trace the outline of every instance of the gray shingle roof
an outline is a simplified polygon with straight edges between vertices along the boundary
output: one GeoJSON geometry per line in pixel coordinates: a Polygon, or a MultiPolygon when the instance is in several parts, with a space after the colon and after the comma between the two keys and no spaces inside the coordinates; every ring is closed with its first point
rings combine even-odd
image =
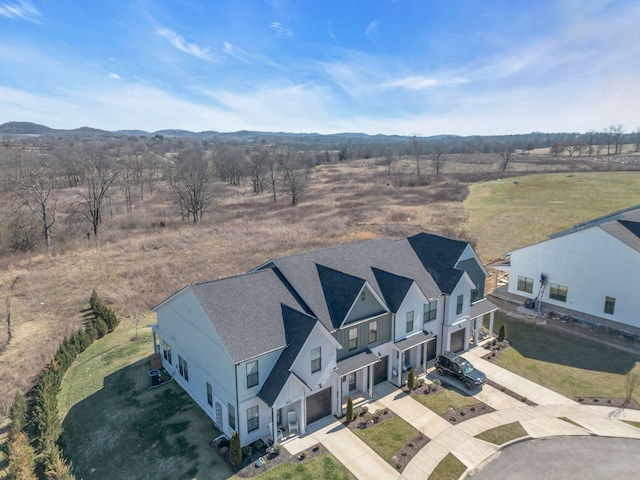
{"type": "Polygon", "coordinates": [[[380,358],[367,348],[367,349],[352,356],[339,361],[336,366],[336,374],[341,377],[354,372],[367,366],[381,361],[380,358]]]}
{"type": "Polygon", "coordinates": [[[409,242],[427,271],[429,272],[442,291],[447,294],[451,294],[465,272],[454,267],[468,244],[465,242],[427,233],[421,233],[408,238],[409,242]]]}
{"type": "Polygon", "coordinates": [[[347,274],[331,268],[316,264],[317,273],[327,305],[331,321],[334,328],[338,328],[342,323],[354,302],[354,300],[360,292],[365,284],[365,280],[352,275],[347,274]]]}
{"type": "Polygon", "coordinates": [[[618,220],[606,224],[600,225],[600,228],[637,251],[640,251],[640,222],[635,222],[622,220],[618,220]]]}
{"type": "Polygon", "coordinates": [[[631,207],[607,214],[603,216],[584,222],[577,224],[566,230],[555,233],[549,236],[550,239],[556,238],[590,228],[601,225],[613,222],[620,219],[627,219],[635,221],[640,221],[640,205],[631,207]]]}
{"type": "Polygon", "coordinates": [[[413,282],[411,279],[384,271],[376,268],[372,268],[373,273],[377,281],[384,299],[391,312],[396,313],[400,307],[402,302],[406,296],[413,282]]]}
{"type": "Polygon", "coordinates": [[[261,388],[258,395],[267,405],[272,406],[275,402],[278,396],[291,374],[291,368],[301,349],[318,320],[282,304],[282,317],[284,325],[287,346],[283,351],[277,361],[267,379],[261,388]]]}
{"type": "Polygon", "coordinates": [[[293,308],[302,309],[298,303],[272,270],[264,270],[248,274],[192,285],[190,288],[224,344],[235,364],[279,348],[284,348],[286,344],[281,305],[286,305],[293,308]]]}

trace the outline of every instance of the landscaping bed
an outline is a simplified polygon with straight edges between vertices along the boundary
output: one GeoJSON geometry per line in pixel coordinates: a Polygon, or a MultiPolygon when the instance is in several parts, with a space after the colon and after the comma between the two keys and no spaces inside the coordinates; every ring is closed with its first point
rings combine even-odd
{"type": "Polygon", "coordinates": [[[487,384],[495,388],[501,392],[506,394],[517,400],[518,400],[529,406],[537,406],[537,403],[534,402],[526,397],[523,396],[487,378],[487,384]]]}
{"type": "Polygon", "coordinates": [[[640,405],[633,399],[616,398],[600,397],[576,397],[575,400],[582,404],[587,405],[598,405],[619,408],[640,409],[640,405]]]}

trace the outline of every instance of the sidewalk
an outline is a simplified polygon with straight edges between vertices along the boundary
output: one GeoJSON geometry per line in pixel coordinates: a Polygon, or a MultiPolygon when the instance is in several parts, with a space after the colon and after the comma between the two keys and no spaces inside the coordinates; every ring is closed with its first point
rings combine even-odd
{"type": "MultiPolygon", "coordinates": [[[[369,402],[369,409],[388,408],[431,439],[422,450],[417,453],[401,474],[381,458],[369,447],[332,416],[313,424],[307,433],[283,444],[288,451],[295,454],[320,442],[359,479],[367,480],[372,479],[425,480],[449,453],[455,455],[467,468],[467,473],[472,472],[498,451],[501,447],[476,438],[478,434],[502,425],[519,422],[525,430],[529,438],[541,438],[572,435],[591,435],[640,439],[640,429],[630,425],[622,420],[640,422],[640,411],[619,409],[613,407],[582,405],[510,372],[480,358],[484,350],[476,349],[463,355],[495,382],[535,402],[537,406],[529,406],[487,385],[480,391],[470,393],[479,400],[494,408],[494,412],[476,417],[457,424],[451,424],[388,382],[384,382],[374,387],[375,400],[369,402]]],[[[436,378],[432,372],[426,378],[427,383],[436,378]]]]}

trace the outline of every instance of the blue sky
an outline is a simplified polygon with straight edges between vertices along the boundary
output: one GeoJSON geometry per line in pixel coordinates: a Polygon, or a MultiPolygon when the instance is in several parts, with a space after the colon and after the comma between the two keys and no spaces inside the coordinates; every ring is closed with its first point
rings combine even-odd
{"type": "Polygon", "coordinates": [[[168,128],[226,131],[248,130],[327,133],[356,132],[430,136],[440,134],[474,135],[597,130],[621,123],[630,132],[640,125],[640,3],[636,0],[527,0],[339,0],[0,0],[0,121],[30,121],[56,128],[96,127],[110,130],[127,129],[158,130],[168,128]]]}

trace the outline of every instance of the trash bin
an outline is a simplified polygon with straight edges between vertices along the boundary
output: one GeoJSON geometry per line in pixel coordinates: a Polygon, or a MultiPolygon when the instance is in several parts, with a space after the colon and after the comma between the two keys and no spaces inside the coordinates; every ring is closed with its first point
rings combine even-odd
{"type": "Polygon", "coordinates": [[[529,299],[531,298],[527,299],[526,299],[524,304],[525,308],[529,309],[533,309],[535,306],[535,299],[529,299]]]}
{"type": "Polygon", "coordinates": [[[160,385],[161,381],[161,374],[160,370],[153,370],[148,373],[149,377],[149,381],[150,387],[152,387],[160,385]]]}

